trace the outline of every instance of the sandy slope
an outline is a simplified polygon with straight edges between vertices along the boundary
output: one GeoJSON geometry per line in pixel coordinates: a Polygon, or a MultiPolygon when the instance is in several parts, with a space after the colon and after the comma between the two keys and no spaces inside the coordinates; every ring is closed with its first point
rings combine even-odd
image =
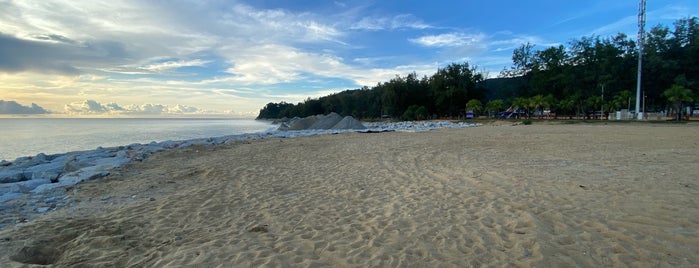
{"type": "Polygon", "coordinates": [[[583,125],[488,126],[417,133],[346,134],[269,140],[212,147],[195,147],[159,154],[142,163],[126,166],[108,178],[79,185],[74,198],[81,201],[77,206],[49,213],[42,219],[0,232],[0,262],[2,267],[21,266],[23,262],[43,262],[65,267],[73,265],[243,267],[254,266],[407,267],[528,266],[547,267],[600,266],[699,267],[699,125],[583,125]]]}

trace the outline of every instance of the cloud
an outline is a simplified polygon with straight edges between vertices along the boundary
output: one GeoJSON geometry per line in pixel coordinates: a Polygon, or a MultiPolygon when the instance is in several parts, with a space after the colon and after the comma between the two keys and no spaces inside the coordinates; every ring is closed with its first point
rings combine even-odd
{"type": "Polygon", "coordinates": [[[144,64],[126,65],[103,69],[107,72],[126,74],[169,74],[174,72],[178,69],[186,67],[203,67],[210,63],[210,60],[194,59],[190,60],[176,59],[155,59],[144,64]]]}
{"type": "Polygon", "coordinates": [[[0,72],[12,73],[30,70],[46,73],[53,73],[65,75],[76,75],[80,72],[70,64],[69,58],[72,53],[66,45],[59,43],[52,43],[23,40],[2,34],[0,34],[0,68],[0,72]]]}
{"type": "Polygon", "coordinates": [[[345,43],[339,39],[346,34],[331,24],[322,22],[327,19],[312,13],[295,13],[280,9],[256,9],[250,6],[242,4],[237,4],[232,7],[229,12],[222,15],[219,23],[228,27],[222,31],[223,36],[230,36],[236,39],[244,38],[246,42],[246,46],[256,43],[275,43],[302,42],[307,43],[326,42],[345,43]]]}
{"type": "Polygon", "coordinates": [[[0,114],[46,114],[50,113],[50,112],[34,103],[31,104],[31,106],[25,106],[18,103],[14,101],[8,101],[0,100],[0,114]]]}
{"type": "Polygon", "coordinates": [[[43,73],[65,75],[78,75],[88,70],[126,62],[130,56],[120,42],[91,40],[80,43],[65,41],[69,39],[61,37],[51,37],[45,36],[38,39],[21,39],[0,33],[0,59],[0,72],[13,73],[28,71],[43,73]],[[60,39],[60,42],[53,42],[60,39]]]}
{"type": "Polygon", "coordinates": [[[192,60],[176,60],[150,64],[141,68],[150,71],[157,72],[161,72],[173,69],[176,69],[184,67],[191,67],[198,66],[200,67],[205,65],[210,62],[208,61],[197,59],[192,60]]]}
{"type": "Polygon", "coordinates": [[[374,17],[363,17],[362,19],[350,26],[350,29],[357,30],[368,30],[373,31],[384,30],[407,29],[425,29],[433,27],[414,16],[415,15],[407,14],[402,14],[391,17],[380,16],[374,17]]]}
{"type": "Polygon", "coordinates": [[[113,106],[120,107],[115,105],[111,105],[105,106],[93,100],[86,100],[82,102],[78,102],[67,104],[65,107],[66,112],[70,114],[99,114],[108,112],[111,109],[116,108],[113,106]]]}
{"type": "Polygon", "coordinates": [[[480,33],[478,34],[450,33],[444,33],[446,34],[432,35],[428,35],[413,39],[408,40],[417,44],[428,47],[450,47],[467,46],[477,44],[483,41],[486,35],[480,33]]]}
{"type": "Polygon", "coordinates": [[[491,40],[489,44],[493,51],[499,52],[500,51],[506,51],[510,52],[522,45],[528,43],[544,47],[558,46],[561,43],[550,42],[543,39],[541,37],[528,35],[514,35],[508,32],[499,32],[490,37],[491,40]]]}
{"type": "Polygon", "coordinates": [[[111,103],[103,104],[94,100],[87,100],[79,102],[75,102],[65,105],[65,111],[67,114],[78,115],[187,115],[213,113],[213,112],[202,110],[198,108],[190,106],[177,104],[178,105],[171,106],[160,104],[134,104],[123,106],[116,103],[111,103]]]}
{"type": "Polygon", "coordinates": [[[186,99],[186,104],[218,110],[256,110],[273,98],[284,96],[304,98],[325,90],[341,90],[367,86],[412,72],[428,75],[435,71],[435,62],[447,62],[468,57],[483,50],[482,43],[489,38],[480,33],[470,34],[461,32],[427,35],[409,40],[416,45],[405,49],[390,49],[393,44],[438,28],[411,14],[380,16],[368,6],[359,6],[355,3],[331,2],[332,10],[342,9],[342,13],[329,14],[326,8],[318,13],[280,9],[265,9],[235,1],[193,2],[176,2],[166,5],[156,1],[137,1],[87,2],[76,5],[68,1],[46,0],[35,3],[23,1],[7,2],[0,11],[0,77],[4,83],[0,87],[6,97],[26,102],[41,98],[41,103],[52,109],[79,114],[139,114],[193,113],[202,112],[192,106],[120,105],[116,103],[150,102],[179,103],[186,99]],[[380,42],[391,51],[377,53],[371,42],[380,42]],[[393,31],[390,39],[375,38],[377,31],[393,31]],[[94,100],[116,101],[111,103],[101,103],[94,100]],[[225,94],[219,93],[233,88],[225,94]]]}
{"type": "Polygon", "coordinates": [[[610,35],[615,34],[621,32],[621,29],[633,29],[634,26],[637,25],[638,21],[636,16],[626,16],[616,21],[597,28],[591,31],[591,35],[610,35]]]}

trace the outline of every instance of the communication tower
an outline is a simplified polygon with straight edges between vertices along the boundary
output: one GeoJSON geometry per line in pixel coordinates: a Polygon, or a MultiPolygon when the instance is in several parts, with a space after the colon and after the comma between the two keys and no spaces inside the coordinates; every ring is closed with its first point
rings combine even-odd
{"type": "Polygon", "coordinates": [[[637,119],[644,119],[643,111],[640,111],[641,92],[642,62],[642,58],[645,38],[644,29],[646,17],[645,11],[646,9],[646,0],[640,0],[639,6],[638,21],[638,25],[639,29],[637,43],[638,41],[638,58],[637,81],[636,99],[635,106],[635,110],[637,115],[637,119]]]}

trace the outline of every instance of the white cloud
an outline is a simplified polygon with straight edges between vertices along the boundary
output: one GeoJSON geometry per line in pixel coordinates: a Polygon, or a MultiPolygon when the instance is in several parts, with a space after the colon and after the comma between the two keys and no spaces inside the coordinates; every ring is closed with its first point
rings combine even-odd
{"type": "Polygon", "coordinates": [[[94,100],[83,100],[85,101],[75,102],[65,105],[65,113],[73,115],[183,115],[204,114],[211,111],[205,111],[195,107],[177,104],[178,105],[171,106],[160,104],[133,104],[122,106],[116,103],[111,103],[103,104],[94,100]]]}
{"type": "Polygon", "coordinates": [[[332,25],[324,22],[323,18],[315,14],[309,13],[293,13],[285,10],[277,9],[260,10],[247,5],[237,4],[227,13],[221,15],[220,24],[228,26],[224,31],[219,33],[234,39],[244,40],[246,46],[257,43],[261,44],[266,43],[309,42],[329,42],[343,43],[339,38],[343,37],[345,34],[332,25]]]}
{"type": "Polygon", "coordinates": [[[157,63],[150,64],[146,66],[142,67],[142,69],[155,72],[161,72],[173,69],[176,69],[184,67],[193,67],[198,66],[200,67],[205,65],[211,61],[205,61],[205,60],[196,59],[194,60],[184,60],[168,61],[157,63]]]}
{"type": "Polygon", "coordinates": [[[513,35],[510,33],[499,33],[494,35],[489,39],[493,40],[489,42],[489,47],[491,47],[491,50],[496,52],[505,51],[510,52],[524,44],[528,43],[539,46],[544,47],[558,46],[561,43],[551,42],[547,41],[542,38],[537,36],[525,35],[513,35]]]}
{"type": "MultiPolygon", "coordinates": [[[[227,81],[239,83],[243,85],[260,84],[265,85],[288,82],[302,78],[306,74],[312,74],[329,77],[344,77],[344,72],[351,68],[343,63],[341,58],[332,55],[326,54],[307,52],[288,46],[270,44],[257,47],[252,47],[244,49],[232,48],[226,50],[233,54],[229,57],[233,58],[232,67],[225,70],[233,76],[226,78],[222,78],[227,81]]],[[[221,78],[215,80],[221,82],[221,78]]]]}
{"type": "Polygon", "coordinates": [[[360,30],[368,30],[372,31],[383,30],[408,29],[425,29],[433,27],[414,16],[415,15],[407,14],[402,14],[391,17],[382,16],[364,17],[360,20],[352,25],[349,29],[360,30]]]}
{"type": "MultiPolygon", "coordinates": [[[[375,30],[394,30],[398,34],[412,34],[412,30],[436,29],[412,14],[360,17],[356,11],[367,14],[366,7],[352,7],[351,11],[336,16],[279,9],[261,9],[248,5],[224,1],[213,5],[199,2],[163,4],[147,1],[76,2],[72,1],[46,0],[38,2],[4,2],[0,14],[3,21],[0,26],[0,75],[11,73],[16,79],[4,79],[0,88],[6,96],[25,101],[33,98],[52,99],[49,108],[75,113],[170,113],[174,112],[193,113],[194,106],[218,110],[256,111],[272,97],[304,98],[346,89],[340,88],[344,82],[351,88],[367,86],[412,72],[428,75],[435,71],[434,59],[420,59],[408,65],[403,54],[385,56],[372,54],[352,55],[363,48],[352,47],[363,42],[359,37],[375,30]],[[166,106],[120,105],[116,103],[134,103],[134,100],[157,103],[180,103],[193,106],[166,106]],[[306,84],[303,89],[294,88],[293,93],[286,92],[279,83],[306,84]],[[182,76],[184,67],[206,67],[182,76]],[[6,47],[11,47],[19,53],[10,53],[6,47]],[[213,73],[198,74],[213,69],[213,73]]],[[[457,33],[424,36],[410,41],[425,47],[421,52],[436,48],[454,53],[438,60],[443,61],[469,56],[472,51],[480,50],[486,37],[482,34],[457,33]]]]}
{"type": "Polygon", "coordinates": [[[590,34],[595,35],[599,35],[603,36],[608,35],[612,35],[621,32],[623,32],[622,29],[632,29],[636,25],[638,21],[636,16],[627,16],[616,21],[603,26],[597,28],[593,30],[590,34]]]}
{"type": "Polygon", "coordinates": [[[110,107],[102,105],[102,104],[97,102],[93,100],[86,100],[82,102],[76,102],[65,105],[65,111],[70,114],[98,114],[105,113],[109,111],[110,107]]]}
{"type": "Polygon", "coordinates": [[[485,35],[481,33],[477,34],[451,33],[444,33],[446,34],[432,35],[428,35],[413,39],[410,39],[411,42],[424,46],[431,47],[450,47],[467,46],[476,44],[480,43],[485,39],[485,35]]]}

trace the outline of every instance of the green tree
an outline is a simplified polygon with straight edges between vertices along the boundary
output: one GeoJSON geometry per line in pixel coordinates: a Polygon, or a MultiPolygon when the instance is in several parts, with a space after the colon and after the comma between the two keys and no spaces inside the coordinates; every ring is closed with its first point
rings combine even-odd
{"type": "Polygon", "coordinates": [[[591,111],[593,114],[598,111],[601,110],[602,106],[602,100],[601,96],[593,95],[589,97],[588,97],[585,102],[586,102],[587,106],[588,107],[592,109],[592,111],[591,111]]]}
{"type": "Polygon", "coordinates": [[[415,116],[417,120],[424,120],[429,118],[429,114],[428,109],[424,106],[419,106],[415,111],[415,116]]]}
{"type": "Polygon", "coordinates": [[[515,98],[510,102],[512,102],[512,106],[514,106],[514,111],[516,111],[519,109],[525,109],[527,113],[527,117],[529,117],[529,107],[530,102],[527,98],[521,97],[517,97],[519,98],[515,98]]]}
{"type": "Polygon", "coordinates": [[[559,102],[558,107],[560,108],[560,112],[565,113],[567,114],[569,119],[572,119],[572,114],[574,114],[575,113],[576,101],[574,97],[573,96],[569,96],[559,102]]]}
{"type": "Polygon", "coordinates": [[[415,105],[411,105],[413,106],[408,107],[405,111],[401,116],[401,120],[409,121],[411,120],[415,120],[416,118],[416,112],[417,106],[415,105]]]}
{"type": "Polygon", "coordinates": [[[536,45],[529,43],[522,45],[514,50],[512,56],[513,66],[509,69],[504,69],[500,74],[501,77],[513,77],[522,76],[527,74],[536,68],[534,57],[535,53],[533,49],[536,45]]]}
{"type": "Polygon", "coordinates": [[[664,91],[662,95],[667,98],[667,100],[673,104],[675,110],[677,115],[676,119],[679,121],[682,119],[682,102],[693,101],[691,90],[684,87],[680,85],[674,84],[673,86],[664,91]]]}
{"type": "Polygon", "coordinates": [[[462,112],[464,108],[466,95],[468,91],[473,91],[476,87],[476,83],[481,82],[483,78],[481,74],[476,72],[476,68],[471,68],[468,63],[459,64],[453,63],[442,69],[441,68],[429,79],[430,87],[430,92],[434,102],[435,112],[441,115],[455,116],[462,112]]]}
{"type": "Polygon", "coordinates": [[[466,111],[472,111],[476,114],[479,114],[480,111],[482,111],[483,106],[480,100],[474,99],[470,99],[466,104],[466,111]]]}
{"type": "Polygon", "coordinates": [[[504,101],[501,99],[497,99],[489,101],[488,101],[485,106],[485,108],[488,112],[489,113],[489,117],[492,117],[494,113],[495,114],[499,113],[504,107],[504,101]]]}
{"type": "Polygon", "coordinates": [[[541,95],[537,95],[532,97],[529,99],[529,105],[531,109],[533,109],[538,112],[540,118],[544,117],[543,116],[543,109],[544,107],[549,105],[546,99],[541,95]]]}

